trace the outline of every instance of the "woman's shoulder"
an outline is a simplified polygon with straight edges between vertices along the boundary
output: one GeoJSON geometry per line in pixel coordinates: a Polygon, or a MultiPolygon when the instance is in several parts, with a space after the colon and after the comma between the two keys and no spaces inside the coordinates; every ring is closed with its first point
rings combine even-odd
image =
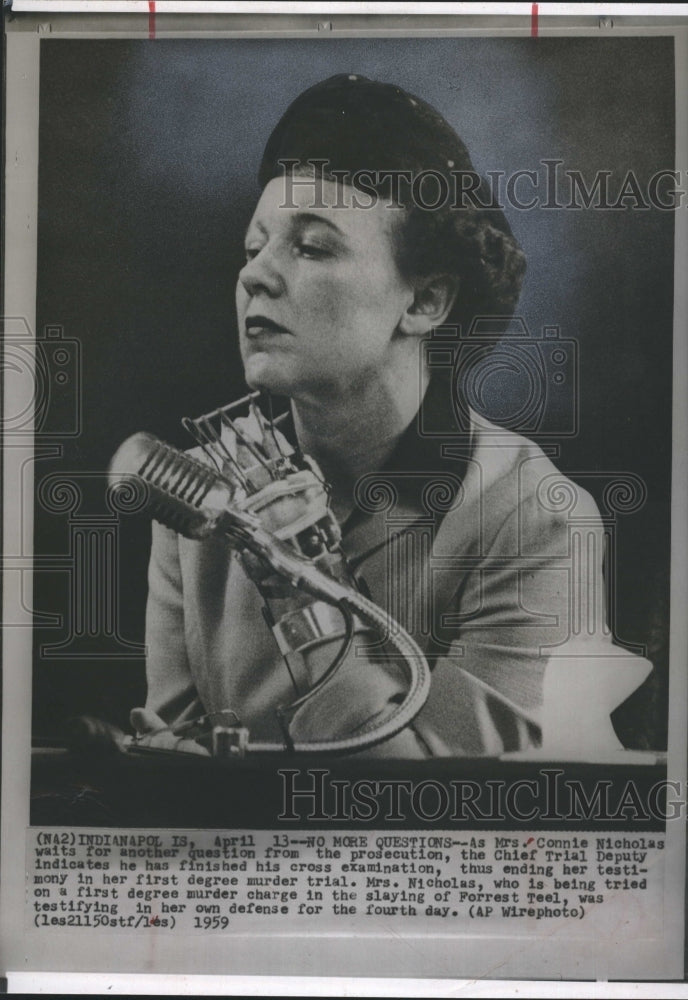
{"type": "Polygon", "coordinates": [[[471,477],[482,498],[508,510],[528,506],[535,506],[545,514],[579,518],[599,518],[597,506],[589,492],[559,469],[553,459],[557,458],[556,448],[541,445],[519,433],[496,425],[477,413],[472,413],[472,452],[467,478],[471,477]]]}

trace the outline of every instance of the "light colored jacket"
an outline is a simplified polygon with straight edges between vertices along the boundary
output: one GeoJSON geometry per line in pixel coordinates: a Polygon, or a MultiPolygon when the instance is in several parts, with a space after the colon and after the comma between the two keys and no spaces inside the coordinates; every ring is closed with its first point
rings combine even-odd
{"type": "MultiPolygon", "coordinates": [[[[578,691],[581,704],[600,702],[597,714],[611,732],[608,714],[641,680],[623,673],[613,695],[603,693],[608,684],[595,665],[614,663],[614,676],[629,658],[614,646],[605,620],[603,571],[604,531],[593,497],[559,472],[539,447],[524,437],[475,419],[469,443],[414,441],[411,469],[407,459],[361,481],[357,495],[360,509],[343,526],[343,549],[373,598],[410,632],[427,655],[432,671],[431,694],[412,729],[374,751],[385,756],[491,755],[540,747],[543,729],[560,729],[542,716],[561,710],[556,690],[578,691]],[[580,671],[581,685],[571,684],[572,671],[580,671]],[[601,679],[600,693],[594,689],[596,675],[601,679]]],[[[295,700],[292,682],[262,613],[262,599],[224,538],[192,542],[155,523],[150,564],[147,615],[147,705],[172,726],[205,713],[231,708],[249,729],[251,741],[282,741],[274,710],[295,700]]],[[[296,717],[297,736],[306,740],[344,735],[386,714],[403,693],[401,674],[392,661],[360,650],[296,717]]],[[[578,726],[573,702],[559,715],[578,726]]]]}

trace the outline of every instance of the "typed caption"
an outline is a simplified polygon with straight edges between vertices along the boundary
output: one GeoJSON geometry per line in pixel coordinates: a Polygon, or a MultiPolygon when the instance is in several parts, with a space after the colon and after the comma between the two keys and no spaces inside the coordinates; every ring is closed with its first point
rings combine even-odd
{"type": "Polygon", "coordinates": [[[583,922],[604,911],[605,919],[647,917],[648,909],[660,910],[663,890],[664,835],[607,833],[438,833],[219,831],[91,831],[32,828],[27,838],[27,918],[36,929],[59,928],[201,932],[254,928],[278,931],[288,917],[291,930],[352,920],[360,934],[384,921],[425,930],[441,925],[448,930],[476,922],[522,922],[541,931],[544,924],[583,922]]]}

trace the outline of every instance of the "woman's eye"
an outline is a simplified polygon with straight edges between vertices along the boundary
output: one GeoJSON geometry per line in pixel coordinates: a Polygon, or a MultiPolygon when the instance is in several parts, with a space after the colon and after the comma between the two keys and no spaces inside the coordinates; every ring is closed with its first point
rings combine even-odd
{"type": "Polygon", "coordinates": [[[323,259],[331,255],[329,250],[322,246],[308,242],[301,241],[296,244],[299,253],[303,256],[310,259],[323,259]]]}
{"type": "Polygon", "coordinates": [[[246,261],[247,263],[255,257],[257,257],[260,252],[263,248],[260,246],[251,246],[245,248],[244,253],[246,257],[246,261]]]}

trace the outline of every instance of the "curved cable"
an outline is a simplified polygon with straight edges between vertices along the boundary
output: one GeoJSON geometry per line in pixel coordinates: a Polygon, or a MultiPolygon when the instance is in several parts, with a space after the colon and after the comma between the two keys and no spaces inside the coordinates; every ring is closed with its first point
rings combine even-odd
{"type": "Polygon", "coordinates": [[[350,650],[354,634],[354,618],[349,608],[344,604],[337,605],[344,618],[345,624],[345,636],[333,661],[313,687],[295,701],[286,706],[282,706],[276,710],[281,718],[285,718],[287,712],[295,712],[317,694],[336,674],[350,650]]]}
{"type": "MultiPolygon", "coordinates": [[[[430,673],[426,658],[412,637],[383,609],[361,594],[324,573],[292,548],[274,538],[264,529],[253,522],[243,534],[242,542],[250,549],[268,561],[275,571],[284,576],[292,585],[341,608],[345,607],[382,636],[402,657],[408,679],[408,689],[404,698],[385,719],[352,736],[309,742],[289,741],[289,749],[296,753],[343,754],[358,752],[390,739],[408,726],[425,704],[430,690],[430,673]]],[[[277,744],[249,744],[249,749],[280,750],[284,748],[277,744]]],[[[225,525],[231,535],[232,528],[225,525]]]]}

